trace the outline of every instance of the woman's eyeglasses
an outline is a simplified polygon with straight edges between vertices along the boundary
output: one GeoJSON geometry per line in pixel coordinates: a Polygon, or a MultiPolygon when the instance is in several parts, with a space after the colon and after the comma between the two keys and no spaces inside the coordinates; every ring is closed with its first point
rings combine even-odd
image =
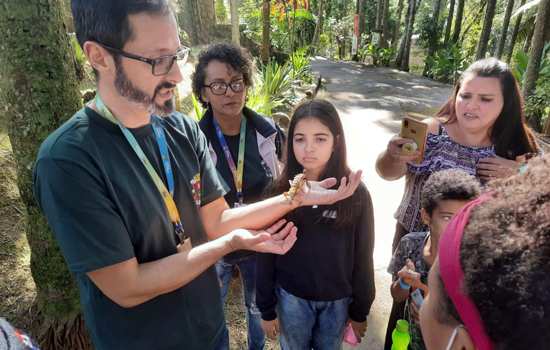
{"type": "Polygon", "coordinates": [[[238,93],[243,92],[245,88],[245,84],[243,80],[237,80],[228,84],[224,82],[212,82],[211,84],[207,85],[202,85],[205,87],[211,88],[210,89],[214,95],[225,95],[229,87],[233,92],[238,93]]]}

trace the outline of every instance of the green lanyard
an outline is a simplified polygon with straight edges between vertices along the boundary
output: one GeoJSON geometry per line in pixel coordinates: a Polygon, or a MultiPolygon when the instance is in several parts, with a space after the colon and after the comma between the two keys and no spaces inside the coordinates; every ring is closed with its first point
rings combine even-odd
{"type": "Polygon", "coordinates": [[[184,230],[177,207],[172,196],[159,176],[143,151],[132,133],[117,120],[111,112],[105,105],[98,92],[94,101],[100,115],[118,126],[128,142],[146,169],[157,188],[163,199],[171,221],[174,226],[174,231],[179,243],[183,243],[186,237],[185,236],[184,230]]]}
{"type": "Polygon", "coordinates": [[[238,153],[238,161],[236,166],[227,143],[220,127],[215,118],[213,120],[218,140],[221,146],[233,176],[237,194],[238,204],[243,205],[244,198],[243,193],[244,160],[246,135],[246,118],[242,115],[240,133],[240,139],[238,153]]]}

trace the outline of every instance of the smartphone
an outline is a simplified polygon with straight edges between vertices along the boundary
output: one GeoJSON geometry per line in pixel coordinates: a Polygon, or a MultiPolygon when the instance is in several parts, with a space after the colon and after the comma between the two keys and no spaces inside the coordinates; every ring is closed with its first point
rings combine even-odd
{"type": "Polygon", "coordinates": [[[423,159],[425,150],[427,136],[428,130],[428,124],[422,120],[422,116],[417,114],[409,113],[403,118],[401,130],[400,137],[409,139],[414,140],[414,144],[407,144],[403,145],[403,153],[410,152],[417,150],[420,152],[420,156],[413,163],[421,163],[423,159]]]}

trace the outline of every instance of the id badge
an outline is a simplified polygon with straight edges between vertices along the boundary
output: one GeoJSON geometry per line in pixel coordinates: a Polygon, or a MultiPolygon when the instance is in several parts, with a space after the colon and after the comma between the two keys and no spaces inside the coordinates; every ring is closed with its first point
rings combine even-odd
{"type": "Polygon", "coordinates": [[[200,207],[201,203],[201,180],[200,173],[197,173],[190,182],[193,199],[197,207],[200,207]]]}

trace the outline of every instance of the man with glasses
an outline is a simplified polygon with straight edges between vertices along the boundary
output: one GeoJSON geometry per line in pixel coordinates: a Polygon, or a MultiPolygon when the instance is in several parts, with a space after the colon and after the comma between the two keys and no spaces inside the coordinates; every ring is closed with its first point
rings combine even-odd
{"type": "MultiPolygon", "coordinates": [[[[237,207],[260,201],[266,189],[280,173],[279,160],[282,155],[283,133],[275,124],[272,119],[262,116],[245,106],[247,93],[252,84],[252,60],[242,48],[229,44],[222,43],[211,45],[200,53],[192,79],[193,91],[202,104],[206,111],[199,124],[208,141],[213,161],[220,176],[228,186],[229,190],[225,196],[226,202],[232,207],[237,207]],[[239,170],[239,163],[244,166],[239,170]]],[[[256,305],[256,255],[249,251],[238,251],[225,256],[215,265],[221,285],[222,300],[225,301],[234,269],[238,268],[242,283],[248,330],[248,350],[262,350],[266,341],[261,325],[261,314],[256,305]]],[[[229,345],[229,339],[226,335],[225,343],[229,345]]]]}
{"type": "Polygon", "coordinates": [[[183,78],[178,66],[186,57],[186,49],[181,47],[175,17],[168,0],[72,0],[72,9],[78,39],[97,77],[97,97],[46,139],[39,152],[34,171],[34,192],[79,287],[85,321],[96,349],[219,349],[225,328],[218,284],[213,264],[227,253],[240,249],[284,253],[290,249],[296,239],[296,229],[282,221],[273,224],[277,219],[298,206],[333,202],[351,195],[359,182],[359,174],[351,177],[349,183],[336,190],[325,190],[331,181],[302,188],[298,196],[290,201],[280,195],[249,207],[229,210],[223,197],[225,190],[219,181],[208,151],[206,140],[195,122],[174,112],[173,96],[175,87],[183,78]]]}

